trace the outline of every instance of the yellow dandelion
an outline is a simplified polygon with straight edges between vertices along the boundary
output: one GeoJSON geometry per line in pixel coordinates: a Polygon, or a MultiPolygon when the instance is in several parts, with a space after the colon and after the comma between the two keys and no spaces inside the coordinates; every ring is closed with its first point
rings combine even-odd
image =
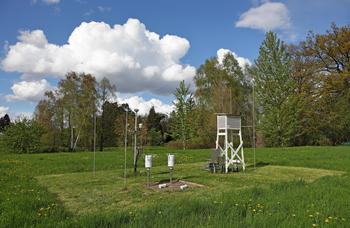
{"type": "Polygon", "coordinates": [[[44,215],[45,216],[47,216],[46,212],[44,215]]]}
{"type": "Polygon", "coordinates": [[[340,219],[345,222],[347,220],[344,218],[340,219]]]}
{"type": "Polygon", "coordinates": [[[218,203],[216,202],[218,201],[214,201],[214,204],[218,203]]]}
{"type": "Polygon", "coordinates": [[[38,213],[38,216],[41,216],[41,213],[38,213]]]}
{"type": "Polygon", "coordinates": [[[132,213],[132,211],[129,211],[129,215],[133,214],[132,213]]]}
{"type": "Polygon", "coordinates": [[[45,208],[40,208],[40,211],[43,211],[44,209],[45,208]]]}
{"type": "Polygon", "coordinates": [[[158,211],[158,214],[162,214],[162,211],[158,211]]]}
{"type": "Polygon", "coordinates": [[[223,201],[220,201],[221,204],[223,204],[223,201]]]}
{"type": "Polygon", "coordinates": [[[327,219],[326,218],[325,223],[328,223],[330,221],[327,219]]]}
{"type": "Polygon", "coordinates": [[[339,218],[335,217],[333,218],[336,220],[339,218]]]}
{"type": "Polygon", "coordinates": [[[293,217],[297,216],[295,215],[297,214],[292,214],[293,217]]]}
{"type": "Polygon", "coordinates": [[[311,214],[308,216],[311,218],[314,216],[311,214]]]}
{"type": "Polygon", "coordinates": [[[316,224],[312,224],[313,227],[316,227],[316,224]]]}
{"type": "Polygon", "coordinates": [[[319,213],[321,212],[316,212],[317,215],[321,214],[319,213]]]}
{"type": "Polygon", "coordinates": [[[236,203],[235,206],[238,206],[240,204],[236,203]]]}
{"type": "Polygon", "coordinates": [[[256,209],[251,210],[254,212],[256,212],[256,209]]]}
{"type": "Polygon", "coordinates": [[[331,215],[330,217],[329,215],[328,219],[332,219],[331,215]]]}
{"type": "Polygon", "coordinates": [[[306,210],[306,212],[309,212],[311,210],[306,210]]]}

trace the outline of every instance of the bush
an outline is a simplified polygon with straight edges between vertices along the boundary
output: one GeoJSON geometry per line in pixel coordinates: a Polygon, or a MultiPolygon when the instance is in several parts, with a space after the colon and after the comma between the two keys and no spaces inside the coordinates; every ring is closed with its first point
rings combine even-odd
{"type": "Polygon", "coordinates": [[[14,121],[16,122],[12,123],[7,127],[2,136],[1,139],[3,145],[9,152],[14,153],[36,153],[40,151],[40,136],[44,133],[44,129],[37,121],[25,119],[14,121]]]}

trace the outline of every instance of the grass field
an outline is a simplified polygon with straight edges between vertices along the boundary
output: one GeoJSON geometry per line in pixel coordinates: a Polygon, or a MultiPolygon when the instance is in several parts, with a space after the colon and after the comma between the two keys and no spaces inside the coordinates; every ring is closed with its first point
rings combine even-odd
{"type": "Polygon", "coordinates": [[[96,173],[93,175],[93,152],[41,154],[9,154],[4,151],[0,153],[0,227],[174,227],[345,227],[350,227],[350,147],[306,147],[257,149],[256,154],[257,167],[255,172],[253,165],[253,152],[249,149],[244,150],[248,168],[245,173],[213,174],[200,169],[210,156],[210,150],[170,150],[160,147],[146,148],[144,153],[153,154],[153,167],[151,171],[151,181],[168,180],[167,153],[175,153],[176,161],[173,177],[204,185],[204,187],[173,191],[157,191],[143,186],[146,180],[143,157],[139,162],[138,174],[134,175],[132,171],[132,151],[128,150],[127,190],[123,191],[123,163],[124,154],[122,150],[111,148],[104,152],[96,152],[96,173]]]}

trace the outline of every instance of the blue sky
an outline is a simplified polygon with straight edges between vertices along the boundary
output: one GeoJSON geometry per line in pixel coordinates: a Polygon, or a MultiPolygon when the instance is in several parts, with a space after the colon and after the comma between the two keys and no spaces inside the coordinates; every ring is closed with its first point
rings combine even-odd
{"type": "Polygon", "coordinates": [[[324,33],[333,21],[339,26],[350,24],[350,0],[309,0],[263,1],[259,0],[245,1],[209,1],[172,1],[150,0],[146,1],[86,0],[2,0],[0,4],[0,21],[1,25],[0,42],[0,116],[6,112],[13,116],[32,113],[45,90],[54,88],[67,71],[71,70],[93,74],[98,79],[106,77],[117,85],[119,102],[127,101],[132,106],[139,107],[145,113],[154,104],[157,111],[166,112],[171,109],[172,93],[182,78],[190,82],[196,69],[207,59],[218,54],[218,50],[223,49],[220,53],[231,51],[244,63],[253,63],[258,54],[259,47],[267,30],[274,30],[286,43],[297,43],[305,38],[308,31],[312,30],[317,33],[324,33]]]}

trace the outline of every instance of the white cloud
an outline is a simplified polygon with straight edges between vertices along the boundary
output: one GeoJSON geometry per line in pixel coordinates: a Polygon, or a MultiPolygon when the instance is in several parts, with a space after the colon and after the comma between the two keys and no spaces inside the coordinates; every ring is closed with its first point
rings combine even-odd
{"type": "Polygon", "coordinates": [[[3,117],[7,112],[8,114],[9,107],[0,106],[0,118],[3,117]]]}
{"type": "Polygon", "coordinates": [[[130,19],[123,25],[116,24],[112,27],[106,23],[98,22],[83,23],[74,29],[68,40],[67,44],[60,46],[48,42],[43,30],[22,31],[15,45],[10,45],[6,57],[2,60],[0,68],[5,71],[23,73],[22,80],[38,80],[44,78],[48,75],[52,77],[63,77],[68,72],[72,71],[90,73],[99,80],[106,76],[111,82],[116,84],[118,91],[124,93],[148,91],[160,95],[170,95],[183,79],[191,81],[195,73],[195,67],[183,64],[179,61],[187,52],[190,47],[189,40],[173,35],[166,35],[162,38],[157,34],[146,29],[145,25],[136,19],[130,19]]]}
{"type": "Polygon", "coordinates": [[[174,106],[172,105],[165,104],[161,101],[157,99],[152,99],[147,101],[143,98],[138,96],[131,96],[133,97],[126,98],[122,98],[118,97],[117,100],[118,103],[121,104],[127,103],[132,110],[137,109],[135,108],[139,109],[139,113],[140,115],[144,115],[148,114],[152,106],[154,106],[156,112],[167,114],[171,114],[169,113],[174,110],[174,106]]]}
{"type": "Polygon", "coordinates": [[[107,12],[111,11],[111,8],[109,7],[105,7],[99,6],[97,7],[100,12],[107,12]]]}
{"type": "Polygon", "coordinates": [[[41,0],[44,2],[48,4],[56,4],[60,2],[60,0],[41,0]]]}
{"type": "Polygon", "coordinates": [[[10,120],[13,121],[17,120],[21,120],[25,118],[28,119],[32,119],[34,115],[33,116],[33,112],[19,111],[11,111],[9,114],[10,120]]]}
{"type": "Polygon", "coordinates": [[[242,69],[244,69],[246,65],[250,66],[252,65],[248,58],[240,57],[235,53],[230,50],[226,49],[220,49],[217,51],[217,55],[218,61],[221,65],[223,62],[224,58],[227,53],[231,53],[235,58],[238,62],[238,63],[242,69]]]}
{"type": "Polygon", "coordinates": [[[251,8],[246,12],[241,15],[238,22],[236,22],[236,27],[243,27],[262,30],[266,32],[271,30],[278,29],[287,29],[291,27],[289,12],[287,8],[283,3],[275,2],[265,2],[260,6],[255,8],[251,8]]]}
{"type": "Polygon", "coordinates": [[[22,81],[14,84],[11,88],[13,92],[14,93],[10,95],[6,95],[6,99],[10,102],[19,101],[38,102],[41,98],[43,98],[45,92],[52,89],[52,86],[44,79],[43,79],[39,81],[22,81]]]}

